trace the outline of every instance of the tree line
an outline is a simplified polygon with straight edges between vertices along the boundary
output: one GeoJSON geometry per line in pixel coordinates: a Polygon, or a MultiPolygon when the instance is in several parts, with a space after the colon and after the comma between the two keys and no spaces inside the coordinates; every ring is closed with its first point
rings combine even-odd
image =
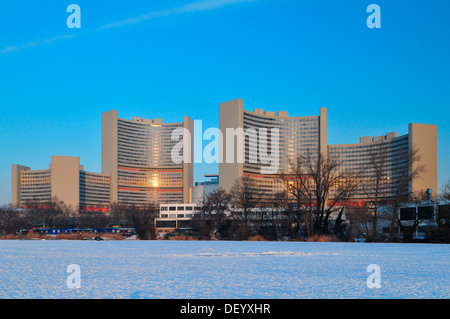
{"type": "MultiPolygon", "coordinates": [[[[404,241],[412,241],[419,223],[417,215],[412,221],[402,220],[399,211],[403,206],[421,206],[424,202],[433,203],[426,193],[420,194],[411,194],[410,187],[412,181],[421,177],[426,168],[420,164],[420,155],[415,147],[404,156],[391,156],[389,148],[375,148],[370,152],[365,166],[357,169],[347,169],[340,159],[323,154],[298,156],[295,161],[290,161],[290,173],[279,176],[277,182],[283,186],[282,191],[278,192],[264,191],[256,179],[244,174],[233,186],[229,193],[222,189],[209,194],[203,199],[202,212],[193,219],[193,226],[198,230],[201,237],[207,238],[215,233],[222,238],[244,240],[256,235],[272,240],[279,240],[285,238],[304,240],[325,238],[343,241],[351,240],[357,237],[371,242],[380,241],[396,241],[400,238],[404,241]],[[388,226],[387,236],[379,227],[380,222],[388,226]],[[355,198],[359,197],[364,199],[355,205],[355,198]]],[[[437,216],[435,227],[428,230],[427,241],[450,242],[448,205],[444,205],[437,216]]],[[[450,187],[448,183],[442,190],[441,200],[450,200],[449,195],[450,187]]]]}
{"type": "Polygon", "coordinates": [[[21,210],[13,209],[11,205],[6,205],[0,208],[0,235],[14,234],[23,229],[44,228],[99,228],[103,229],[114,226],[127,227],[134,228],[140,239],[154,239],[156,236],[154,224],[154,219],[159,215],[159,206],[155,204],[151,204],[140,206],[129,204],[125,204],[121,205],[116,203],[111,204],[105,211],[91,209],[86,212],[80,211],[66,204],[55,196],[50,202],[44,204],[33,202],[26,203],[26,209],[21,210]]]}
{"type": "MultiPolygon", "coordinates": [[[[427,194],[410,194],[410,185],[413,179],[420,178],[426,169],[420,165],[420,158],[416,149],[410,150],[406,157],[392,157],[388,149],[375,148],[369,155],[366,166],[357,170],[346,168],[339,159],[324,154],[312,155],[308,153],[289,162],[289,173],[277,175],[275,182],[282,186],[278,192],[264,190],[255,178],[245,175],[236,181],[230,191],[219,189],[208,194],[202,200],[201,209],[186,225],[196,230],[200,239],[218,238],[228,240],[245,240],[257,236],[269,240],[331,238],[342,241],[351,240],[355,237],[363,238],[367,241],[384,241],[387,237],[380,233],[378,225],[381,222],[388,225],[388,240],[397,240],[399,232],[405,240],[411,240],[419,222],[418,218],[408,222],[402,221],[397,211],[406,204],[420,203],[427,200],[427,194]],[[354,199],[359,196],[365,198],[355,206],[354,199]]],[[[64,228],[70,227],[91,228],[104,228],[112,225],[134,227],[141,239],[152,239],[156,238],[155,225],[155,218],[159,216],[159,205],[155,203],[141,206],[113,203],[108,207],[107,212],[97,211],[93,208],[87,213],[78,212],[55,197],[51,202],[44,205],[35,203],[27,203],[27,209],[18,212],[9,206],[0,208],[0,234],[12,233],[20,229],[31,228],[37,225],[64,228]]],[[[443,211],[438,214],[436,228],[430,232],[430,238],[435,241],[449,242],[449,215],[443,211]]],[[[450,182],[442,189],[441,198],[450,201],[450,182]]]]}

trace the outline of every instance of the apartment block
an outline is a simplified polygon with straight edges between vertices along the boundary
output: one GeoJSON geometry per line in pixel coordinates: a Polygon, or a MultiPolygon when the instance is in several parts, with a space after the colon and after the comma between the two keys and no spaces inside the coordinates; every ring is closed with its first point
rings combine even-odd
{"type": "Polygon", "coordinates": [[[343,168],[355,176],[358,176],[361,185],[354,195],[354,200],[364,201],[375,197],[388,199],[397,196],[399,191],[403,197],[421,193],[425,194],[426,190],[430,188],[434,191],[434,197],[436,197],[437,185],[437,125],[432,125],[412,123],[408,127],[408,133],[399,137],[396,131],[385,135],[373,137],[369,136],[361,137],[359,143],[352,144],[328,145],[328,154],[342,163],[343,168]],[[423,171],[416,178],[412,178],[408,184],[401,182],[405,175],[417,170],[417,167],[422,167],[423,171]],[[411,160],[411,155],[414,150],[417,152],[415,160],[411,160]]]}

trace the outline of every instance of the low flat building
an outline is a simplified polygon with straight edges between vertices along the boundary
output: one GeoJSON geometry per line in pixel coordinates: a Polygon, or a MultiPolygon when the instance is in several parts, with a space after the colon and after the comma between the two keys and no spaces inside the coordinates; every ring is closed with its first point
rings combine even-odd
{"type": "Polygon", "coordinates": [[[174,231],[175,229],[185,227],[190,220],[197,214],[201,212],[201,208],[199,205],[192,203],[182,203],[178,204],[160,204],[159,217],[155,219],[155,225],[157,233],[169,233],[174,231]]]}

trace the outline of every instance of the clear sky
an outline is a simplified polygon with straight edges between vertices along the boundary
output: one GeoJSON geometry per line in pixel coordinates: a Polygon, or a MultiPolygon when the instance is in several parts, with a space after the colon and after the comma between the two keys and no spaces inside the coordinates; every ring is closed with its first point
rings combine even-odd
{"type": "MultiPolygon", "coordinates": [[[[450,179],[450,19],[450,1],[394,0],[182,0],[116,1],[69,0],[22,1],[2,0],[0,5],[0,204],[11,203],[11,164],[20,164],[36,169],[47,169],[53,155],[79,156],[87,171],[101,172],[101,113],[116,108],[120,117],[163,118],[164,122],[181,122],[183,114],[203,122],[203,128],[218,127],[218,103],[242,97],[246,109],[261,108],[272,111],[284,110],[295,116],[319,115],[319,107],[328,107],[328,144],[358,143],[360,136],[376,136],[390,132],[407,133],[408,123],[438,124],[438,186],[450,179]],[[81,7],[81,29],[68,29],[66,7],[73,2],[81,7]],[[368,29],[366,7],[373,2],[381,7],[381,29],[368,29]]],[[[217,165],[196,164],[195,181],[202,180],[205,173],[218,173],[217,165]]]]}

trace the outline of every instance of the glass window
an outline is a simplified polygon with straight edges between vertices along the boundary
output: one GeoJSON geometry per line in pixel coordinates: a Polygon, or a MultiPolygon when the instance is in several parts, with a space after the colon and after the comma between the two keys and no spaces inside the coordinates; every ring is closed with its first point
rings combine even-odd
{"type": "Polygon", "coordinates": [[[400,220],[414,220],[415,211],[415,207],[410,207],[408,208],[401,208],[400,211],[400,220]]]}
{"type": "Polygon", "coordinates": [[[423,207],[418,207],[418,218],[421,219],[433,219],[434,217],[434,207],[432,206],[427,206],[423,207]]]}

